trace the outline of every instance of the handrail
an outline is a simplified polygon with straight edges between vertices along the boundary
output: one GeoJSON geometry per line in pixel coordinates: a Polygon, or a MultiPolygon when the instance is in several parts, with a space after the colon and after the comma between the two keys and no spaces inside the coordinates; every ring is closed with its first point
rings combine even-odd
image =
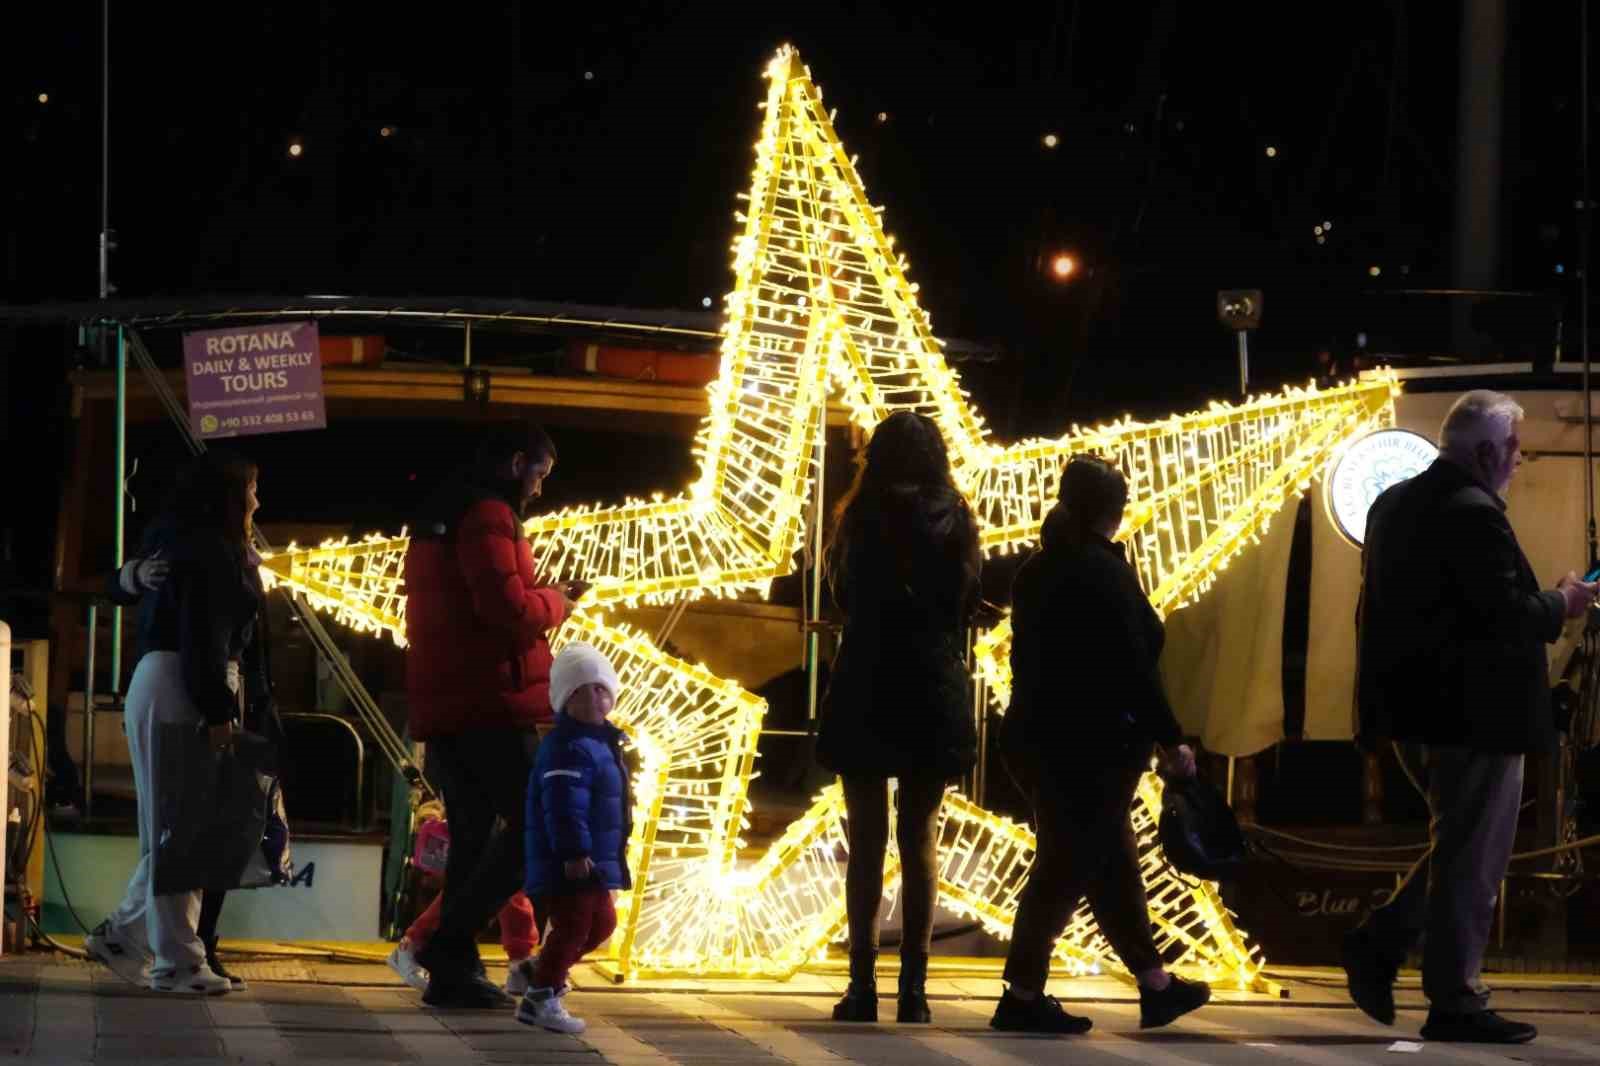
{"type": "Polygon", "coordinates": [[[354,741],[356,754],[355,798],[350,828],[356,831],[363,831],[370,827],[371,819],[362,817],[365,777],[365,743],[352,722],[345,717],[327,712],[280,712],[280,718],[287,720],[314,721],[326,721],[335,723],[347,730],[354,741]]]}

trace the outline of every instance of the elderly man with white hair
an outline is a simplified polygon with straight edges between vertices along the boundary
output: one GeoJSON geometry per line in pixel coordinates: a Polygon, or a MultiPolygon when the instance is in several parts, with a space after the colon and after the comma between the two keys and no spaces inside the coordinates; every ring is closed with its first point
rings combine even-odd
{"type": "Polygon", "coordinates": [[[1537,1036],[1534,1026],[1506,1019],[1488,1009],[1489,990],[1479,974],[1496,901],[1513,847],[1521,801],[1525,754],[1552,749],[1555,738],[1544,645],[1557,639],[1565,620],[1581,616],[1594,602],[1597,588],[1568,573],[1554,589],[1542,591],[1505,514],[1504,494],[1520,464],[1521,407],[1504,394],[1479,389],[1460,396],[1440,427],[1440,457],[1426,471],[1381,493],[1368,514],[1358,626],[1357,696],[1361,742],[1370,749],[1384,739],[1425,746],[1432,845],[1425,891],[1403,891],[1345,939],[1343,957],[1352,997],[1365,1013],[1386,1025],[1394,1022],[1393,978],[1419,934],[1424,934],[1423,988],[1431,1007],[1421,1035],[1428,1040],[1523,1044],[1537,1036]]]}

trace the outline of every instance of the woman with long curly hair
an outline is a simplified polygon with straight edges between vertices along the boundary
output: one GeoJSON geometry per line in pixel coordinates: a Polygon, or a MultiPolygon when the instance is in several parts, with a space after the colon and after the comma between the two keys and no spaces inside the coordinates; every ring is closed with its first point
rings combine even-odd
{"type": "Polygon", "coordinates": [[[87,937],[86,950],[128,978],[139,978],[148,961],[148,983],[157,991],[184,994],[219,994],[230,990],[229,978],[212,970],[198,928],[202,910],[201,890],[157,893],[156,859],[163,806],[182,785],[158,751],[158,736],[165,725],[205,726],[213,753],[228,749],[237,737],[240,708],[240,662],[260,613],[261,589],[249,566],[251,521],[257,506],[257,467],[233,454],[214,451],[196,459],[182,473],[164,512],[147,533],[139,555],[161,554],[171,563],[168,580],[142,600],[139,621],[140,654],[125,700],[124,724],[136,786],[141,854],[120,906],[87,937]]]}
{"type": "Polygon", "coordinates": [[[849,850],[846,880],[851,985],[832,1013],[840,1021],[876,1021],[877,926],[889,829],[888,781],[896,780],[896,836],[901,868],[902,937],[897,1017],[900,1022],[930,1022],[925,985],[936,889],[935,847],[938,812],[947,782],[970,769],[976,759],[976,736],[965,656],[965,628],[977,598],[980,560],[976,519],[953,479],[944,439],[934,421],[906,410],[886,418],[874,430],[855,482],[839,505],[826,565],[833,596],[847,618],[824,704],[817,749],[818,761],[841,777],[846,807],[849,850]]]}

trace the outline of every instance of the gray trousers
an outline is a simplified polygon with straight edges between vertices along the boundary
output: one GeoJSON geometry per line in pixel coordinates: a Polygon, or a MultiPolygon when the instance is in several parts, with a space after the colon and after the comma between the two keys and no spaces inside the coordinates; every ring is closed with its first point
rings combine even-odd
{"type": "Polygon", "coordinates": [[[156,749],[156,734],[162,723],[197,724],[202,717],[188,696],[177,652],[151,651],[139,658],[125,701],[124,724],[137,793],[140,857],[126,888],[122,904],[107,918],[117,933],[150,950],[157,968],[191,966],[205,961],[204,947],[196,932],[202,897],[201,891],[157,895],[153,889],[153,852],[158,837],[163,786],[156,749]]]}
{"type": "Polygon", "coordinates": [[[1381,957],[1397,968],[1420,937],[1424,940],[1423,990],[1434,1010],[1465,1014],[1486,1009],[1491,989],[1481,980],[1481,965],[1490,934],[1497,898],[1513,850],[1522,794],[1524,756],[1481,752],[1459,747],[1434,746],[1425,751],[1432,851],[1401,891],[1369,917],[1368,930],[1381,957]]]}

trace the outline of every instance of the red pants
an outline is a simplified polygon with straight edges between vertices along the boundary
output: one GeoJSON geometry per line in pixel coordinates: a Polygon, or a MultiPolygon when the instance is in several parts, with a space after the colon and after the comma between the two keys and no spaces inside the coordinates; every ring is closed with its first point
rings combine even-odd
{"type": "MultiPolygon", "coordinates": [[[[508,900],[497,914],[502,946],[510,960],[521,960],[530,956],[538,941],[533,908],[525,894],[519,891],[508,900]]],[[[406,931],[405,937],[411,941],[415,949],[420,949],[433,935],[439,925],[443,900],[443,892],[435,896],[427,908],[420,914],[406,931]]]]}
{"type": "Polygon", "coordinates": [[[574,893],[549,896],[547,934],[537,965],[532,987],[558,989],[566,982],[569,971],[582,957],[605,942],[616,928],[617,918],[609,890],[596,886],[587,886],[574,893]]]}

